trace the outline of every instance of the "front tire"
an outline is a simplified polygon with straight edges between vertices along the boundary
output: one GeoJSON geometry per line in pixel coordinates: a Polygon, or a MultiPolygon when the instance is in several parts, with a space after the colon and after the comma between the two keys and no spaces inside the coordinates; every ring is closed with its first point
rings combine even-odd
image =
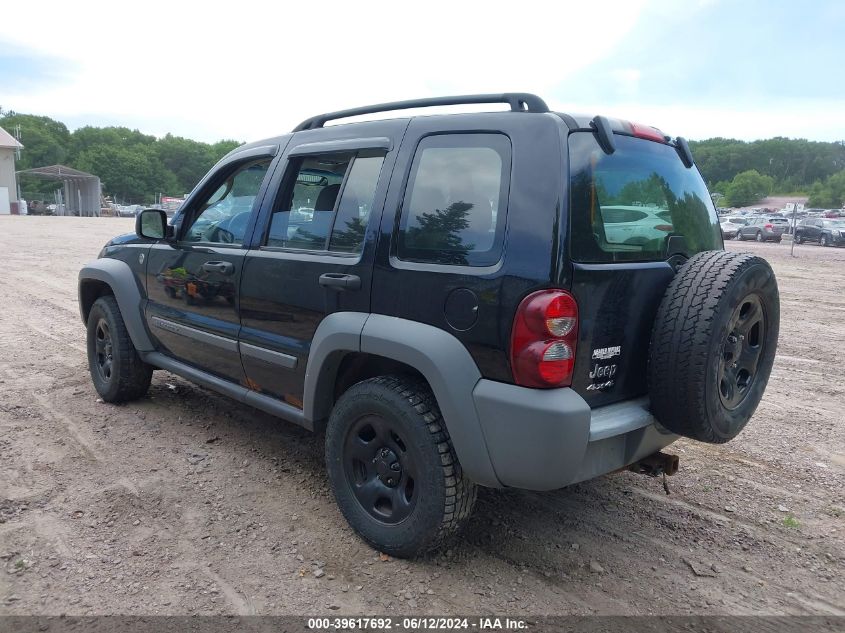
{"type": "Polygon", "coordinates": [[[382,552],[401,558],[413,557],[438,548],[446,538],[455,532],[469,515],[476,499],[476,486],[464,476],[434,396],[423,380],[397,376],[382,376],[360,382],[348,389],[339,399],[331,414],[326,431],[326,463],[331,486],[339,508],[350,525],[368,544],[382,552]]]}
{"type": "Polygon", "coordinates": [[[820,239],[820,245],[824,247],[828,247],[829,245],[829,241],[826,235],[822,235],[820,239]]]}
{"type": "Polygon", "coordinates": [[[105,402],[117,403],[136,399],[146,394],[150,384],[153,368],[142,360],[135,349],[125,325],[116,300],[113,296],[107,295],[96,300],[90,311],[87,324],[87,346],[89,369],[95,388],[105,402]]]}
{"type": "Polygon", "coordinates": [[[756,234],[756,241],[759,242],[763,242],[764,240],[762,233],[758,231],[756,234]]]}

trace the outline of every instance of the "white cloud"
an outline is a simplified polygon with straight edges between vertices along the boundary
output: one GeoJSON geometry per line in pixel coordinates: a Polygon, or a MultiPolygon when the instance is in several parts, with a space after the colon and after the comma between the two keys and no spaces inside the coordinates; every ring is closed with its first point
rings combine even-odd
{"type": "Polygon", "coordinates": [[[5,108],[46,115],[73,123],[120,124],[158,135],[168,132],[208,141],[224,138],[252,140],[285,132],[301,120],[316,113],[377,102],[449,94],[512,91],[535,92],[563,111],[600,113],[645,122],[693,139],[722,135],[752,140],[779,134],[829,140],[841,136],[841,101],[775,99],[744,106],[727,100],[723,104],[697,103],[694,95],[677,94],[672,103],[644,106],[646,80],[655,69],[622,57],[620,43],[647,44],[655,29],[690,29],[690,37],[713,36],[695,32],[695,16],[717,2],[709,0],[686,4],[667,0],[594,0],[588,5],[572,2],[461,2],[457,0],[349,2],[330,0],[318,3],[232,2],[183,3],[176,0],[149,0],[143,3],[86,0],[53,2],[45,0],[35,3],[18,2],[6,8],[0,26],[0,40],[19,50],[67,61],[62,81],[37,88],[0,82],[0,101],[5,108]],[[604,85],[611,91],[603,102],[594,87],[604,85]],[[595,79],[586,71],[605,68],[595,79]],[[33,38],[29,24],[39,25],[33,38]]]}
{"type": "Polygon", "coordinates": [[[547,94],[573,73],[613,54],[612,42],[620,41],[636,22],[646,1],[594,0],[587,16],[575,3],[433,2],[310,3],[212,2],[197,4],[155,0],[143,3],[89,2],[19,3],[7,8],[0,26],[0,40],[69,62],[77,69],[63,83],[32,92],[16,91],[16,86],[2,86],[4,107],[57,117],[120,122],[156,134],[171,132],[208,140],[227,138],[253,139],[280,133],[314,113],[377,102],[454,93],[524,91],[547,94]],[[592,27],[592,16],[614,16],[601,22],[600,38],[592,27]],[[21,24],[38,24],[38,37],[31,37],[32,29],[20,29],[21,24]]]}

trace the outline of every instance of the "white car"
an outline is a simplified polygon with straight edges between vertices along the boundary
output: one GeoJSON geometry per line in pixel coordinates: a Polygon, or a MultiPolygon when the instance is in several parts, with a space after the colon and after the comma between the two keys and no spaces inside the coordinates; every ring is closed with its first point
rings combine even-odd
{"type": "Polygon", "coordinates": [[[730,218],[720,221],[721,232],[724,239],[735,239],[741,227],[747,223],[745,222],[735,222],[730,218]]]}
{"type": "Polygon", "coordinates": [[[616,246],[630,246],[632,250],[639,250],[650,241],[663,239],[674,230],[671,218],[671,213],[668,209],[655,207],[617,205],[601,206],[601,212],[606,241],[616,246]]]}

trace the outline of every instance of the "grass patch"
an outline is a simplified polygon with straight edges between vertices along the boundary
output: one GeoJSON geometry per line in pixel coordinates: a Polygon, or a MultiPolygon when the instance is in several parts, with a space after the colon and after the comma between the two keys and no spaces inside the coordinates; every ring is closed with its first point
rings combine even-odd
{"type": "Polygon", "coordinates": [[[783,525],[788,528],[795,529],[800,528],[800,523],[794,516],[790,515],[782,520],[783,525]]]}

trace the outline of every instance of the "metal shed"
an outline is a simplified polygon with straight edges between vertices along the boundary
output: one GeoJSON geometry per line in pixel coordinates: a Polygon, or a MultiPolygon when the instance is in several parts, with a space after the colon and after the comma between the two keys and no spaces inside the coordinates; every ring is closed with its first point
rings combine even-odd
{"type": "Polygon", "coordinates": [[[54,166],[41,167],[18,171],[17,174],[62,181],[63,185],[63,198],[64,204],[59,206],[56,211],[56,215],[100,216],[101,206],[101,182],[99,177],[62,165],[52,165],[54,166]]]}

